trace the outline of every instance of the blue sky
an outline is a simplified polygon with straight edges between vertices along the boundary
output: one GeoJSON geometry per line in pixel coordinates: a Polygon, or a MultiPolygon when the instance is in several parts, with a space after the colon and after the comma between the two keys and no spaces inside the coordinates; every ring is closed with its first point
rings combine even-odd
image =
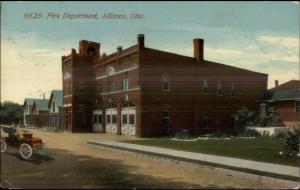
{"type": "Polygon", "coordinates": [[[61,56],[69,54],[72,47],[78,49],[78,42],[83,39],[101,42],[101,52],[111,53],[115,51],[117,46],[121,45],[126,48],[136,43],[136,34],[141,33],[145,34],[146,46],[190,56],[193,56],[192,39],[196,37],[205,38],[205,59],[269,74],[269,87],[273,87],[275,78],[281,83],[293,79],[298,79],[299,49],[299,15],[300,7],[298,2],[3,2],[2,7],[1,45],[2,77],[2,100],[9,100],[22,103],[25,97],[41,97],[41,92],[45,92],[48,96],[51,89],[61,89],[61,56]],[[37,12],[46,17],[49,12],[62,13],[86,13],[90,14],[97,13],[101,18],[104,13],[129,14],[133,12],[143,14],[145,18],[141,20],[82,20],[52,19],[24,19],[24,13],[37,12]]]}

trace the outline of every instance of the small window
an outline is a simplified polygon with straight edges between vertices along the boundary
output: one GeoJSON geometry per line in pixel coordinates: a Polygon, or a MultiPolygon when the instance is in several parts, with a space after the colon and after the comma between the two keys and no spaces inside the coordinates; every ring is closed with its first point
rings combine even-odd
{"type": "Polygon", "coordinates": [[[100,123],[101,125],[102,121],[102,115],[97,115],[98,117],[97,116],[98,120],[97,123],[100,123]]]}
{"type": "Polygon", "coordinates": [[[117,120],[117,117],[115,113],[113,116],[112,114],[112,123],[115,124],[116,124],[117,120]]]}
{"type": "Polygon", "coordinates": [[[167,91],[170,90],[170,80],[168,75],[163,75],[162,80],[162,89],[167,91]]]}
{"type": "Polygon", "coordinates": [[[231,84],[231,96],[235,96],[236,95],[235,90],[235,85],[233,84],[231,84]]]}
{"type": "Polygon", "coordinates": [[[94,123],[98,123],[97,119],[97,115],[94,115],[93,118],[94,123]]]}
{"type": "Polygon", "coordinates": [[[208,92],[208,85],[207,80],[203,80],[203,94],[207,94],[208,92]]]}
{"type": "Polygon", "coordinates": [[[204,111],[203,114],[203,126],[204,128],[208,128],[208,115],[207,111],[204,111]]]}
{"type": "Polygon", "coordinates": [[[114,81],[109,81],[107,87],[107,92],[111,92],[115,91],[115,88],[114,81]]]}
{"type": "Polygon", "coordinates": [[[129,124],[130,124],[134,125],[135,123],[135,115],[134,114],[130,114],[129,117],[129,124]]]}
{"type": "Polygon", "coordinates": [[[123,91],[128,90],[129,87],[128,82],[128,77],[124,78],[123,77],[122,84],[122,89],[123,91]]]}
{"type": "Polygon", "coordinates": [[[55,102],[52,102],[53,112],[55,112],[55,102]]]}
{"type": "Polygon", "coordinates": [[[300,101],[296,101],[295,104],[296,112],[300,112],[300,101]]]}
{"type": "Polygon", "coordinates": [[[96,49],[93,47],[88,47],[87,51],[87,55],[95,55],[96,53],[96,49]]]}
{"type": "Polygon", "coordinates": [[[122,124],[127,124],[127,114],[122,114],[122,124]]]}
{"type": "Polygon", "coordinates": [[[106,115],[106,123],[110,124],[111,122],[111,115],[106,115]]]}
{"type": "Polygon", "coordinates": [[[217,88],[217,94],[218,96],[222,96],[223,95],[222,86],[222,85],[219,81],[217,88]]]}
{"type": "Polygon", "coordinates": [[[169,127],[169,111],[168,110],[164,110],[162,114],[163,117],[162,118],[163,126],[167,128],[169,127]]]}

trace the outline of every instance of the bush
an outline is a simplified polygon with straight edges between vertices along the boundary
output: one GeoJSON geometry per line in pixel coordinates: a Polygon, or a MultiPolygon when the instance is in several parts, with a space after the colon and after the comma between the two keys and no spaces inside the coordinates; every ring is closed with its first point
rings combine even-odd
{"type": "Polygon", "coordinates": [[[245,130],[242,135],[242,136],[249,137],[260,137],[261,135],[259,132],[253,129],[245,129],[245,130]]]}
{"type": "Polygon", "coordinates": [[[244,107],[239,110],[233,115],[235,122],[234,131],[235,135],[241,135],[245,131],[245,127],[248,125],[253,125],[256,120],[256,113],[250,110],[245,107],[244,107]]]}
{"type": "Polygon", "coordinates": [[[189,134],[188,130],[183,130],[181,131],[176,133],[175,136],[176,139],[190,139],[191,137],[190,132],[189,134]]]}
{"type": "Polygon", "coordinates": [[[299,152],[299,148],[300,134],[300,130],[296,130],[292,131],[287,131],[284,140],[284,148],[282,152],[283,155],[286,156],[296,156],[299,152]]]}
{"type": "Polygon", "coordinates": [[[287,137],[287,133],[285,132],[281,132],[275,136],[275,138],[280,139],[285,139],[287,137]]]}

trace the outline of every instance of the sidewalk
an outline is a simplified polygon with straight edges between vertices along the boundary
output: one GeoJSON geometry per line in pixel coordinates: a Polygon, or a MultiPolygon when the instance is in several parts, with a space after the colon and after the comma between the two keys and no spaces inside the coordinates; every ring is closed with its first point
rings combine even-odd
{"type": "Polygon", "coordinates": [[[106,146],[143,152],[152,153],[161,155],[170,156],[177,158],[181,158],[189,160],[202,161],[207,162],[224,165],[228,166],[241,168],[254,170],[258,171],[271,173],[295,177],[300,177],[300,168],[296,167],[289,166],[262,162],[247,160],[235,158],[220,156],[197,153],[184,151],[174,150],[163,148],[148,146],[126,143],[111,141],[90,140],[86,142],[89,144],[106,146]]]}

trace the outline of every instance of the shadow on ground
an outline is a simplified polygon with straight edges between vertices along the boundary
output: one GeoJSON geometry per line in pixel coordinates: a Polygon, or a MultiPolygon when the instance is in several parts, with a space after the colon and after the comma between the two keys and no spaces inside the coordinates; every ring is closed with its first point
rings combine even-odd
{"type": "MultiPolygon", "coordinates": [[[[68,151],[55,149],[48,149],[47,156],[35,155],[31,160],[27,161],[19,157],[16,151],[1,154],[1,182],[2,186],[8,186],[12,188],[94,188],[164,188],[177,188],[181,189],[186,188],[217,188],[217,186],[202,186],[180,182],[180,179],[168,179],[158,178],[146,175],[142,175],[136,172],[138,168],[131,166],[122,164],[122,161],[116,160],[104,159],[81,155],[75,155],[68,151]]],[[[222,188],[231,188],[222,186],[222,188]]]]}

